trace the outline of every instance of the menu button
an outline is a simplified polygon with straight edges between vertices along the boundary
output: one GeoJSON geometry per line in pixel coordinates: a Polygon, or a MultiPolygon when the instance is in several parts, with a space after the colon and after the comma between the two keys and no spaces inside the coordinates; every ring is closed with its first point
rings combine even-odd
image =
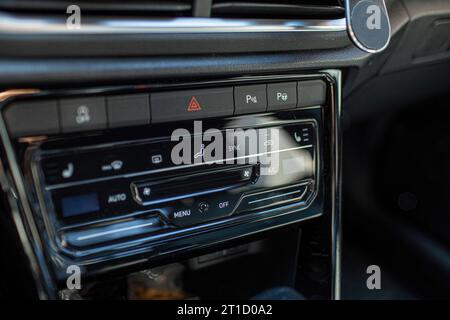
{"type": "Polygon", "coordinates": [[[173,217],[174,219],[178,219],[190,216],[191,214],[191,210],[189,209],[185,209],[187,210],[180,210],[173,212],[173,217]]]}

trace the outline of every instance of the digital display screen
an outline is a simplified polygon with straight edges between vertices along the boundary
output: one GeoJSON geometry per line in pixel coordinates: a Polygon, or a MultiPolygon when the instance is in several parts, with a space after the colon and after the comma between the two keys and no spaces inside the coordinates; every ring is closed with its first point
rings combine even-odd
{"type": "Polygon", "coordinates": [[[71,217],[89,213],[96,212],[100,210],[100,206],[97,192],[90,193],[81,195],[61,197],[61,206],[63,217],[68,218],[66,217],[71,217]]]}
{"type": "Polygon", "coordinates": [[[299,156],[295,158],[287,159],[283,160],[283,173],[286,175],[296,174],[300,173],[304,173],[306,170],[305,157],[303,156],[299,156]]]}

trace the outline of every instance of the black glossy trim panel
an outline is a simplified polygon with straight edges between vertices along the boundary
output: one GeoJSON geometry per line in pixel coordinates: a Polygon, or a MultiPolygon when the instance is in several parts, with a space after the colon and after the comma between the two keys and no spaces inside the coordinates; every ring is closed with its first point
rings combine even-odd
{"type": "Polygon", "coordinates": [[[165,19],[148,19],[148,17],[95,17],[83,16],[81,29],[67,29],[65,12],[59,15],[41,15],[37,18],[29,15],[0,12],[0,42],[2,49],[0,55],[19,57],[57,56],[88,57],[135,56],[213,53],[236,53],[303,50],[337,48],[344,47],[350,44],[346,29],[345,19],[316,20],[312,19],[298,20],[274,20],[187,18],[165,19]],[[272,37],[276,41],[269,41],[272,37]]]}
{"type": "MultiPolygon", "coordinates": [[[[330,168],[330,177],[332,184],[325,187],[330,190],[331,214],[333,221],[332,227],[333,243],[333,286],[334,290],[333,297],[338,298],[339,282],[339,247],[338,243],[339,237],[339,212],[340,205],[334,202],[340,200],[340,162],[339,139],[340,131],[338,122],[340,121],[340,72],[331,70],[323,73],[313,73],[309,75],[287,75],[237,78],[225,80],[175,84],[154,84],[145,86],[133,87],[128,86],[122,87],[91,89],[92,90],[45,91],[23,96],[28,98],[41,97],[75,95],[108,92],[119,92],[133,90],[145,90],[149,88],[166,88],[170,89],[182,87],[212,86],[225,83],[251,83],[295,79],[314,79],[319,77],[327,81],[330,85],[330,92],[328,104],[324,111],[328,144],[327,152],[332,158],[333,163],[330,168]]],[[[2,137],[5,152],[8,160],[2,173],[2,178],[8,181],[17,197],[15,201],[17,209],[12,212],[17,224],[23,226],[22,239],[24,246],[30,248],[28,251],[30,260],[37,266],[35,272],[36,280],[42,285],[41,297],[55,297],[54,287],[55,283],[51,281],[41,281],[51,274],[47,264],[42,258],[45,254],[43,249],[41,236],[35,223],[31,206],[34,201],[27,192],[24,181],[12,142],[9,137],[2,117],[0,124],[0,133],[2,137]]],[[[193,245],[192,240],[182,239],[177,250],[166,247],[159,250],[158,255],[174,254],[184,247],[191,249],[204,247],[207,242],[209,246],[218,242],[210,238],[205,242],[206,238],[202,235],[197,240],[197,245],[193,245]]],[[[259,228],[248,228],[244,231],[240,226],[241,231],[237,234],[230,229],[224,229],[221,235],[221,241],[255,233],[274,228],[262,220],[259,228]]],[[[119,261],[114,266],[106,265],[96,272],[106,272],[118,268],[123,264],[128,265],[139,265],[149,260],[146,259],[138,259],[145,251],[146,256],[152,253],[147,250],[137,250],[133,252],[137,259],[132,261],[119,261]]],[[[294,221],[279,218],[276,227],[294,222],[294,221]]],[[[13,92],[5,92],[2,96],[14,95],[13,92]]],[[[9,101],[13,100],[6,98],[2,107],[9,101]]],[[[322,214],[319,210],[314,216],[322,214]]],[[[304,109],[307,114],[309,109],[304,109]]],[[[295,221],[299,221],[298,217],[295,221]]]]}

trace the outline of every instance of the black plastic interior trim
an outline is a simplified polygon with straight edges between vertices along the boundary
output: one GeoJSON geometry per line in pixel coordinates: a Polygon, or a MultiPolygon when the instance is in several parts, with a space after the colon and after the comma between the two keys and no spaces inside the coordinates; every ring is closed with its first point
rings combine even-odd
{"type": "Polygon", "coordinates": [[[307,51],[298,53],[219,55],[172,57],[105,59],[0,59],[0,86],[5,87],[30,86],[37,85],[43,88],[50,86],[58,87],[71,86],[75,82],[79,85],[87,86],[91,84],[107,83],[111,84],[127,82],[136,83],[158,79],[173,79],[176,74],[178,79],[189,78],[211,78],[221,76],[235,76],[249,74],[272,74],[284,72],[295,72],[300,69],[307,70],[355,66],[362,65],[370,55],[354,47],[351,46],[341,50],[319,51],[307,51]]]}
{"type": "Polygon", "coordinates": [[[94,35],[90,34],[82,35],[70,35],[70,42],[66,36],[56,35],[18,35],[0,34],[0,56],[29,57],[55,57],[59,56],[84,57],[95,57],[146,56],[192,54],[242,53],[331,49],[341,48],[351,45],[346,31],[330,32],[322,31],[318,32],[243,33],[239,32],[235,33],[171,34],[126,34],[94,35]]]}

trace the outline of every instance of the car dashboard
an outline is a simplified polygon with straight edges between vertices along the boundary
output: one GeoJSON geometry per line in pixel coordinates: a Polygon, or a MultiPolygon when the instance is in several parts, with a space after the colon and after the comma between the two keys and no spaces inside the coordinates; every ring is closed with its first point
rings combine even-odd
{"type": "MultiPolygon", "coordinates": [[[[342,251],[343,214],[343,199],[352,204],[352,191],[359,187],[349,176],[353,166],[343,173],[344,131],[373,115],[382,98],[372,91],[386,77],[447,62],[449,8],[443,1],[358,1],[354,0],[298,1],[138,1],[130,3],[115,1],[81,1],[69,6],[61,1],[41,1],[35,4],[18,1],[0,1],[0,112],[2,212],[3,245],[15,263],[1,269],[15,275],[15,265],[27,275],[4,286],[8,296],[22,296],[25,283],[34,283],[25,296],[41,299],[252,299],[277,299],[260,293],[283,287],[295,292],[291,299],[341,299],[343,290],[342,251]],[[418,34],[427,34],[434,38],[410,55],[418,34]],[[366,22],[359,19],[373,9],[380,19],[366,22]]],[[[365,136],[358,131],[349,138],[365,136]]]]}

